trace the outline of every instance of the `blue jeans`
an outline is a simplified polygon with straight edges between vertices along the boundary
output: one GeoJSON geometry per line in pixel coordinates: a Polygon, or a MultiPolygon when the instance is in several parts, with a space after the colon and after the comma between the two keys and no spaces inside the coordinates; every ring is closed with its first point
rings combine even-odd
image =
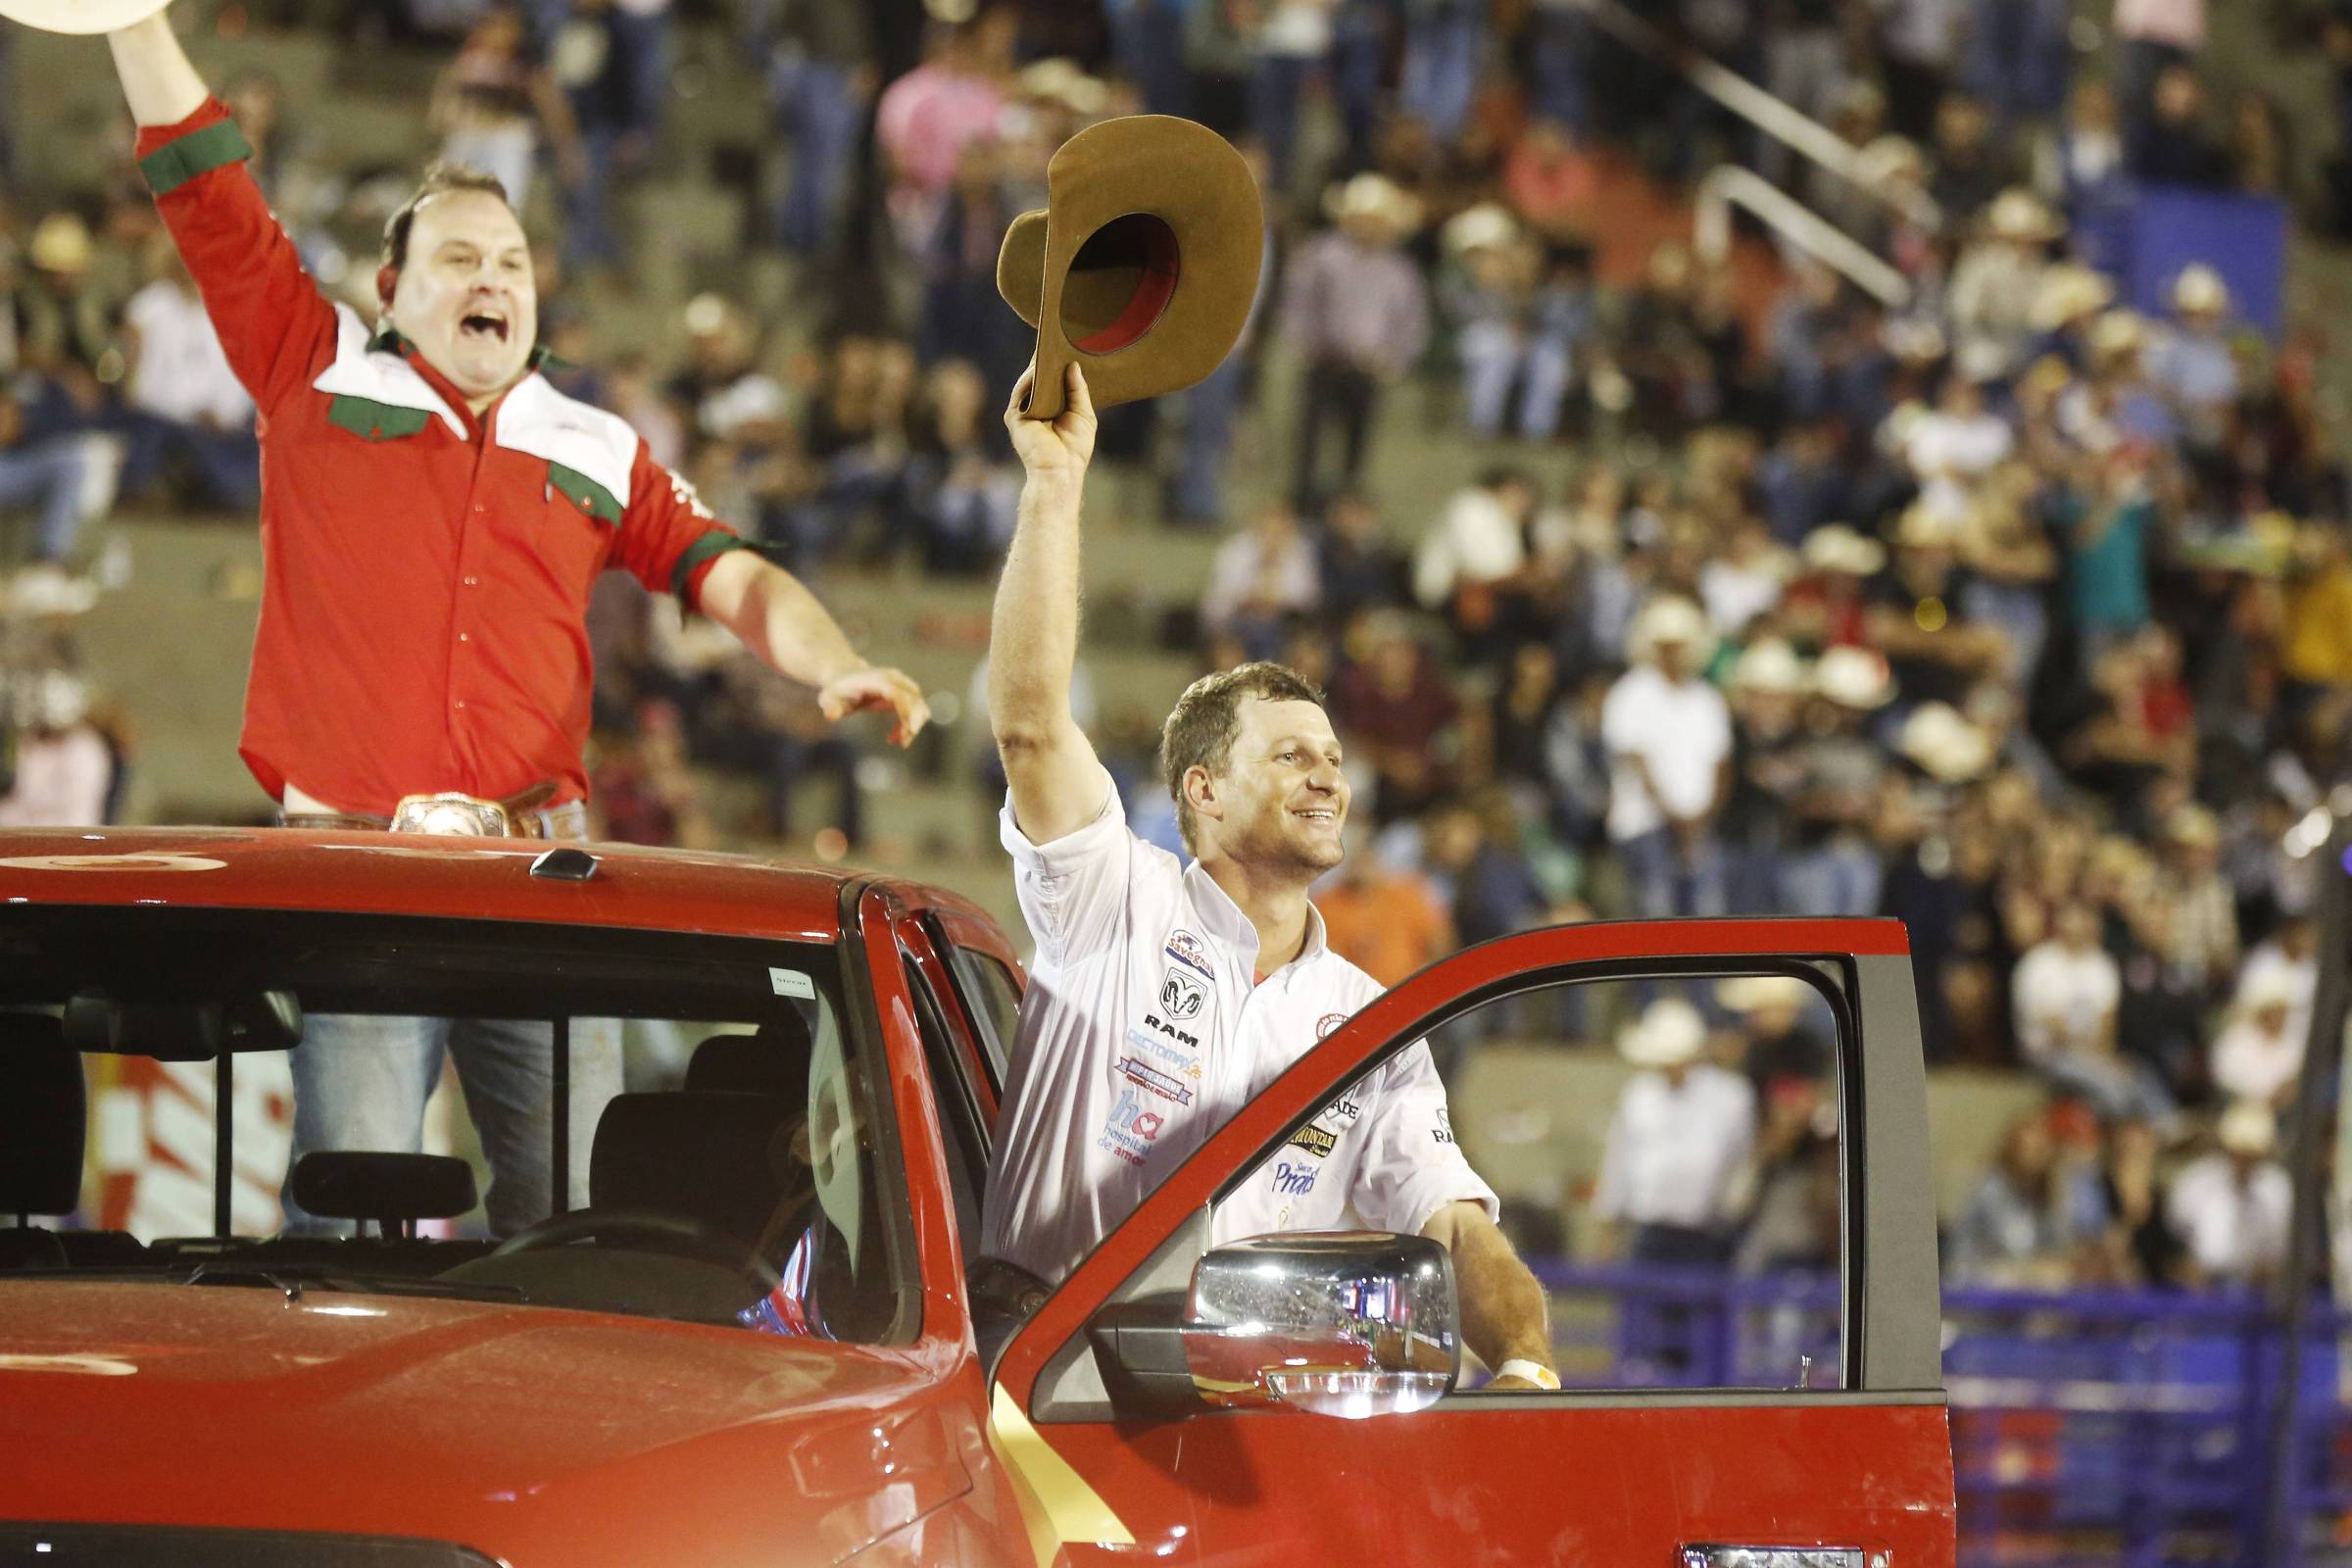
{"type": "Polygon", "coordinates": [[[1277,192],[1290,190],[1299,109],[1306,85],[1318,62],[1303,56],[1270,54],[1258,56],[1249,88],[1250,131],[1263,143],[1268,156],[1272,185],[1277,192]]]}
{"type": "Polygon", "coordinates": [[[1783,862],[1782,882],[1788,914],[1815,916],[1869,916],[1878,913],[1884,869],[1881,859],[1867,845],[1833,843],[1788,855],[1783,862]]]}
{"type": "Polygon", "coordinates": [[[35,515],[34,558],[61,564],[72,552],[85,514],[84,496],[90,482],[93,455],[86,439],[62,435],[26,448],[0,450],[0,512],[27,510],[35,515]]]}
{"type": "Polygon", "coordinates": [[[1694,915],[1721,915],[1729,911],[1728,881],[1722,846],[1712,838],[1701,841],[1686,858],[1677,846],[1672,830],[1662,827],[1619,842],[1616,848],[1634,913],[1643,918],[1694,915]]]}
{"type": "MultiPolygon", "coordinates": [[[[288,1233],[325,1234],[338,1224],[304,1212],[292,1201],[291,1167],[312,1150],[419,1152],[425,1104],[440,1077],[445,1054],[455,1062],[467,1105],[493,1175],[485,1200],[493,1235],[509,1236],[551,1213],[553,1025],[535,1021],[319,1014],[305,1019],[303,1043],[292,1054],[295,1117],[288,1177],[282,1196],[288,1233]]],[[[570,1028],[569,1207],[586,1202],[590,1149],[603,1108],[620,1088],[620,1035],[616,1019],[573,1019],[570,1028]]]]}
{"type": "Polygon", "coordinates": [[[1103,8],[1112,53],[1121,70],[1140,89],[1147,113],[1192,118],[1192,82],[1185,64],[1186,9],[1170,0],[1125,0],[1125,4],[1106,4],[1103,8]]]}
{"type": "Polygon", "coordinates": [[[864,118],[864,108],[853,91],[850,72],[836,63],[789,55],[771,66],[768,84],[779,130],[791,140],[792,158],[788,187],[777,216],[778,244],[799,255],[811,255],[823,249],[833,230],[864,118]]]}
{"type": "Polygon", "coordinates": [[[1247,357],[1237,351],[1186,395],[1178,472],[1173,495],[1175,521],[1188,524],[1221,524],[1226,520],[1224,481],[1236,415],[1242,403],[1248,375],[1247,357]]]}
{"type": "Polygon", "coordinates": [[[1399,97],[1404,107],[1424,122],[1443,144],[1457,141],[1473,100],[1483,42],[1483,16],[1466,12],[1407,24],[1399,97]]]}

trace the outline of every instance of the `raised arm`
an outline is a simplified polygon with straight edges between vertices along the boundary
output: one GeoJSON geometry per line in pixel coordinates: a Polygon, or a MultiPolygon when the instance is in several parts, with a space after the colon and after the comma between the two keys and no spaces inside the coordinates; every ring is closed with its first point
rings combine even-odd
{"type": "Polygon", "coordinates": [[[320,296],[244,165],[252,153],[224,107],[213,98],[161,13],[107,36],[126,101],[140,128],[136,148],[139,166],[237,376],[266,417],[287,397],[304,389],[334,353],[337,318],[320,296]]]}
{"type": "Polygon", "coordinates": [[[896,668],[873,665],[857,653],[824,606],[792,574],[748,551],[730,551],[714,559],[702,584],[699,603],[704,612],[729,628],[754,654],[784,675],[815,688],[820,710],[829,721],[862,710],[888,711],[894,716],[893,743],[907,746],[929,718],[927,704],[914,680],[896,668]]]}
{"type": "Polygon", "coordinates": [[[1070,694],[1080,615],[1080,514],[1084,477],[1094,447],[1097,420],[1082,373],[1074,364],[1067,369],[1066,410],[1053,421],[1028,419],[1021,413],[1031,381],[1026,373],[1014,390],[1004,420],[1027,471],[1014,535],[993,607],[987,696],[991,727],[1006,771],[1016,824],[1033,844],[1044,845],[1065,836],[1091,821],[1103,804],[1105,774],[1070,710],[1070,694]]]}
{"type": "Polygon", "coordinates": [[[186,119],[205,103],[210,93],[169,24],[168,12],[159,12],[145,20],[107,35],[128,107],[136,122],[143,126],[172,125],[186,119]]]}

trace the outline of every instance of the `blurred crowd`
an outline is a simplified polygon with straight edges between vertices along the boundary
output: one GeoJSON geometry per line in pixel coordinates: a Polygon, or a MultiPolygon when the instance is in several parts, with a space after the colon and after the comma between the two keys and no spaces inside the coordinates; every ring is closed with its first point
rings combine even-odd
{"type": "MultiPolygon", "coordinates": [[[[2152,186],[2278,200],[2306,230],[2338,230],[2333,191],[2261,83],[2211,78],[2204,0],[2118,0],[2086,25],[2060,0],[1682,0],[1632,19],[1764,87],[1855,150],[1837,173],[1762,134],[1622,35],[1623,9],[1545,0],[751,1],[720,16],[668,0],[368,0],[337,25],[431,68],[420,117],[442,153],[498,172],[539,236],[543,332],[565,389],[626,416],[708,501],[797,570],[869,569],[908,556],[928,574],[986,580],[1009,539],[1020,477],[996,419],[1028,339],[994,290],[998,243],[1012,215],[1043,203],[1051,151],[1090,122],[1141,110],[1191,115],[1235,138],[1266,193],[1265,273],[1241,349],[1200,388],[1106,416],[1100,454],[1175,529],[1220,534],[1208,580],[1151,619],[1163,643],[1207,664],[1279,657],[1326,686],[1357,785],[1354,854],[1321,898],[1337,946],[1388,981],[1466,943],[1561,917],[1776,912],[1899,916],[1910,929],[1932,1059],[2039,1073],[2056,1108],[2020,1124],[1954,1246],[1966,1267],[2227,1273],[2193,1239],[2230,1228],[2151,1206],[2138,1152],[2155,1150],[2175,1206],[2196,1211],[2201,1149],[2235,1173],[2295,1090],[2317,971],[2309,834],[2352,731],[2352,553],[2344,473],[2318,434],[2319,328],[2259,329],[2221,271],[2192,262],[2143,315],[2110,275],[2116,214],[2152,186]],[[598,352],[600,313],[631,299],[663,236],[631,226],[632,199],[689,172],[742,193],[741,255],[789,268],[793,307],[764,310],[733,283],[666,306],[661,353],[598,352]],[[1712,255],[1668,232],[1628,253],[1626,191],[1681,215],[1690,182],[1723,163],[1750,166],[1886,262],[1898,282],[1873,289],[1747,236],[1712,255]],[[679,167],[679,23],[718,26],[764,89],[758,156],[679,167]],[[1433,515],[1404,514],[1367,477],[1383,417],[1492,460],[1433,515]]],[[[247,513],[257,491],[253,419],[137,180],[124,121],[95,188],[29,189],[0,137],[0,499],[10,612],[44,650],[11,685],[19,796],[58,734],[104,739],[115,800],[128,747],[71,686],[71,618],[128,570],[102,524],[119,503],[247,513]]],[[[714,767],[764,781],[762,834],[793,835],[797,786],[819,777],[835,854],[864,843],[861,757],[788,695],[622,585],[599,609],[596,788],[606,833],[662,843],[725,838],[694,780],[714,767]]],[[[368,306],[374,228],[414,184],[409,165],[337,166],[305,128],[332,112],[250,74],[225,84],[278,215],[324,286],[368,306]]],[[[1106,704],[1090,713],[1141,825],[1174,841],[1143,725],[1106,704]]],[[[2352,19],[2316,7],[2292,39],[2352,68],[2352,19]]],[[[291,24],[263,4],[237,25],[291,24]]]]}

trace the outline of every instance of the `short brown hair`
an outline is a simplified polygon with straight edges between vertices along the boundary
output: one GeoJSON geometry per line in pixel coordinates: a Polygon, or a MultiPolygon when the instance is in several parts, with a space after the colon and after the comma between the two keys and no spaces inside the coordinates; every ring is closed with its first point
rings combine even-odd
{"type": "Polygon", "coordinates": [[[416,191],[386,221],[379,264],[396,270],[405,266],[410,235],[417,209],[430,197],[460,191],[477,191],[493,195],[512,209],[512,202],[501,180],[489,172],[466,164],[443,160],[429,165],[416,191]]]}
{"type": "Polygon", "coordinates": [[[1194,849],[1195,820],[1183,789],[1184,775],[1196,765],[1217,772],[1226,767],[1240,727],[1239,710],[1243,699],[1308,702],[1324,708],[1327,699],[1321,690],[1291,668],[1272,662],[1256,662],[1200,677],[1181,695],[1163,726],[1160,751],[1162,774],[1176,805],[1179,829],[1187,850],[1194,849]]]}

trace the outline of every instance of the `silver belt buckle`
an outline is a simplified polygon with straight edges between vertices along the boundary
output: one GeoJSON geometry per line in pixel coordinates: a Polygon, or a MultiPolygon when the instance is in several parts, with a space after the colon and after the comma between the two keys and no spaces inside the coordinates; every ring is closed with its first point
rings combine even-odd
{"type": "Polygon", "coordinates": [[[507,810],[497,803],[481,800],[457,792],[405,796],[399,803],[391,822],[391,831],[443,835],[509,837],[514,835],[507,810]]]}

